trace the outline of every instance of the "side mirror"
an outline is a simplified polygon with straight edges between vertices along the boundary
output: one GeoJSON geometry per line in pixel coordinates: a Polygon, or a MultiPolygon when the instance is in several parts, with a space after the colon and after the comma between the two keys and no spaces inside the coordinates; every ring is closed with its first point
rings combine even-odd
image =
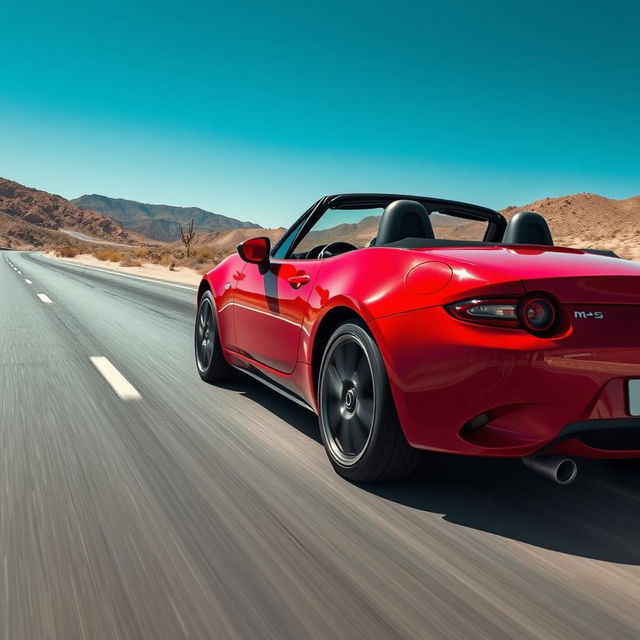
{"type": "Polygon", "coordinates": [[[269,262],[270,251],[271,247],[270,240],[268,237],[257,237],[246,240],[237,246],[237,250],[241,258],[246,262],[266,266],[269,262]]]}

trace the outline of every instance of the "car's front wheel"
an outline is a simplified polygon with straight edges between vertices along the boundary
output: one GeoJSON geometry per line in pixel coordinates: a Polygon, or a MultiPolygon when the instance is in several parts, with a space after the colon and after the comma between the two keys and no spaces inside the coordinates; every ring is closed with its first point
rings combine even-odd
{"type": "Polygon", "coordinates": [[[196,318],[195,335],[195,353],[198,372],[202,380],[211,383],[222,382],[232,377],[233,369],[226,361],[221,347],[214,301],[210,291],[206,291],[201,297],[196,318]]]}
{"type": "Polygon", "coordinates": [[[357,320],[342,325],[334,332],[326,347],[319,372],[318,395],[319,416],[321,436],[328,456],[336,471],[342,476],[353,481],[368,482],[401,477],[411,473],[419,460],[420,452],[408,444],[401,429],[391,393],[383,360],[377,345],[364,324],[357,320]]]}

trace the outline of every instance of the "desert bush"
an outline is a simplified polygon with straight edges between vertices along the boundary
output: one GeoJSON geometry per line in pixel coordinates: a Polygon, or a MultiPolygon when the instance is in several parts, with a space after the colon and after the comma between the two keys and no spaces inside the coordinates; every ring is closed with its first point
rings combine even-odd
{"type": "Polygon", "coordinates": [[[133,259],[130,257],[126,257],[120,264],[120,266],[127,267],[141,267],[142,263],[138,260],[133,259]]]}
{"type": "Polygon", "coordinates": [[[209,263],[213,261],[215,257],[215,253],[213,249],[204,247],[205,248],[199,248],[193,251],[192,255],[196,263],[199,264],[209,263]]]}
{"type": "Polygon", "coordinates": [[[80,254],[81,252],[78,247],[67,246],[63,246],[56,250],[55,254],[59,257],[74,257],[80,254]]]}
{"type": "Polygon", "coordinates": [[[125,259],[125,255],[120,252],[112,250],[101,250],[93,252],[93,254],[98,260],[105,261],[116,262],[120,262],[125,259]]]}

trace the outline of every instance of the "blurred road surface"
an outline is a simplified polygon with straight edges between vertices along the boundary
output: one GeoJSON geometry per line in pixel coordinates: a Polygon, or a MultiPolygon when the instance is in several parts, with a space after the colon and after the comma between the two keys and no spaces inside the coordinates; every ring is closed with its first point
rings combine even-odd
{"type": "Polygon", "coordinates": [[[2,252],[0,256],[0,638],[6,640],[239,638],[256,639],[500,638],[624,639],[640,638],[640,471],[604,463],[582,463],[577,482],[565,489],[528,472],[518,461],[488,461],[445,457],[427,458],[417,477],[409,482],[368,486],[351,485],[334,474],[320,445],[315,416],[248,378],[217,389],[199,381],[191,353],[195,290],[142,280],[46,259],[37,254],[2,252]]]}

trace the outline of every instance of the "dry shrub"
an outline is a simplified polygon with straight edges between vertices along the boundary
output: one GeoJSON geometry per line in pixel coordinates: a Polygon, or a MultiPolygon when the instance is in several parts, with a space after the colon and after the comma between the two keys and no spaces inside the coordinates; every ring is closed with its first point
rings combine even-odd
{"type": "Polygon", "coordinates": [[[82,252],[76,247],[68,246],[64,246],[56,250],[56,255],[59,257],[64,257],[68,258],[70,257],[74,257],[80,254],[82,252]]]}
{"type": "Polygon", "coordinates": [[[135,260],[130,257],[128,257],[120,263],[120,266],[127,267],[140,267],[143,265],[142,264],[139,260],[135,260]]]}
{"type": "Polygon", "coordinates": [[[204,247],[206,248],[197,248],[193,253],[193,257],[196,263],[197,264],[201,264],[208,263],[212,262],[215,258],[215,254],[213,249],[204,247]]]}
{"type": "Polygon", "coordinates": [[[141,247],[124,250],[103,249],[93,252],[94,257],[104,261],[120,262],[122,266],[129,267],[142,266],[146,263],[161,265],[172,271],[179,270],[179,268],[189,268],[201,273],[208,272],[226,256],[226,252],[220,252],[219,248],[209,247],[200,247],[193,250],[190,257],[186,257],[186,252],[181,249],[166,246],[162,247],[141,247]]]}
{"type": "Polygon", "coordinates": [[[93,254],[98,260],[105,261],[116,262],[120,262],[125,259],[125,255],[123,253],[112,250],[100,250],[93,253],[93,254]]]}

